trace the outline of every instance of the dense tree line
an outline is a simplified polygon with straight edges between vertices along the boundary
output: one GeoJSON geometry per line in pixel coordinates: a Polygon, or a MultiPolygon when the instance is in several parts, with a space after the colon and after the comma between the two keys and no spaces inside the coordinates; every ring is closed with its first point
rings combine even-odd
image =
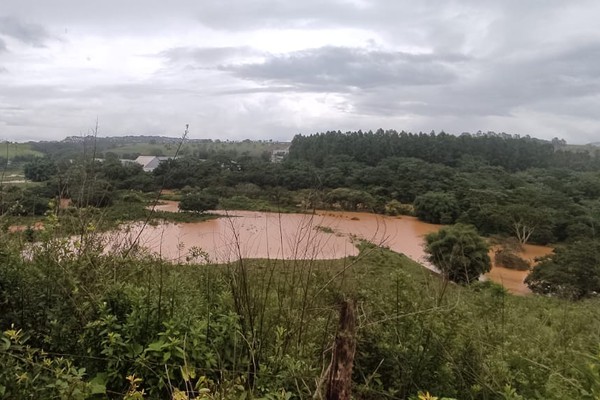
{"type": "Polygon", "coordinates": [[[349,210],[364,209],[384,213],[391,203],[414,204],[416,215],[425,222],[448,223],[461,222],[475,225],[482,234],[503,234],[516,237],[523,243],[543,243],[560,242],[594,234],[596,225],[600,222],[595,210],[599,208],[600,174],[594,171],[577,171],[565,168],[539,168],[511,173],[501,167],[488,165],[472,160],[453,167],[412,158],[393,157],[382,160],[378,165],[372,166],[342,157],[330,159],[321,167],[302,161],[289,160],[281,164],[273,164],[262,160],[250,159],[238,161],[213,159],[204,161],[189,157],[162,164],[153,174],[157,185],[164,182],[167,188],[181,189],[187,186],[207,190],[219,196],[235,195],[235,187],[251,184],[263,189],[252,192],[249,196],[266,197],[282,189],[296,193],[305,189],[317,190],[323,193],[317,205],[321,207],[338,207],[349,210]]]}
{"type": "Polygon", "coordinates": [[[538,167],[600,168],[600,158],[591,156],[588,152],[575,153],[556,149],[556,143],[528,137],[511,136],[506,134],[481,134],[477,135],[465,134],[457,136],[442,132],[420,133],[416,134],[391,130],[385,131],[380,129],[375,132],[351,132],[329,131],[308,136],[298,135],[292,141],[289,157],[296,160],[306,160],[317,166],[323,166],[328,158],[343,155],[348,156],[357,161],[373,166],[390,157],[415,157],[425,161],[456,167],[464,157],[472,157],[494,166],[500,166],[509,171],[515,171],[538,167]]]}

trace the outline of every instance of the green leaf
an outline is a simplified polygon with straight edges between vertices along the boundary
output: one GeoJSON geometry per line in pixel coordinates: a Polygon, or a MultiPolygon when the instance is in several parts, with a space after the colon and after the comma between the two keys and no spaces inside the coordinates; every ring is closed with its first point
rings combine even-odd
{"type": "Polygon", "coordinates": [[[154,342],[148,345],[147,350],[154,351],[161,351],[162,347],[164,344],[164,342],[162,341],[156,341],[158,342],[154,342]]]}
{"type": "Polygon", "coordinates": [[[129,346],[129,354],[132,358],[133,357],[140,355],[143,351],[144,350],[142,345],[138,343],[134,343],[129,346]]]}
{"type": "Polygon", "coordinates": [[[90,384],[91,395],[100,394],[106,394],[107,373],[99,373],[89,382],[90,384]]]}

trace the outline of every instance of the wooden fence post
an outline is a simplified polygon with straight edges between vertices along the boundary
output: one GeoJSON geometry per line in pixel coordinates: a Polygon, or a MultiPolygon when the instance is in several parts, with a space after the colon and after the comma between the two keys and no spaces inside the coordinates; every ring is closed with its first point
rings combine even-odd
{"type": "Polygon", "coordinates": [[[341,306],[338,331],[336,335],[332,356],[332,360],[328,380],[326,398],[328,400],[350,400],[351,396],[352,376],[353,364],[356,348],[356,302],[353,300],[345,300],[341,306]]]}

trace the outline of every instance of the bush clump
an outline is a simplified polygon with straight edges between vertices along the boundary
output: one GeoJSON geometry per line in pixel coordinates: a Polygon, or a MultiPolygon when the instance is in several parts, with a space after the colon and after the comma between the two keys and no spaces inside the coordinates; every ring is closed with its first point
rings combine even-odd
{"type": "Polygon", "coordinates": [[[517,254],[509,249],[505,248],[502,248],[495,251],[494,254],[495,265],[510,269],[517,270],[525,271],[530,269],[531,267],[530,263],[526,260],[517,255],[517,254]]]}

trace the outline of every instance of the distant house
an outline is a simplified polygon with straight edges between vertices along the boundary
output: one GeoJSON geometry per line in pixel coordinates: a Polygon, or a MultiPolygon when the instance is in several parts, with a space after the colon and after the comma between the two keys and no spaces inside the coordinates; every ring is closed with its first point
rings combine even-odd
{"type": "Polygon", "coordinates": [[[271,154],[271,162],[281,162],[289,153],[289,147],[284,149],[273,150],[271,154]]]}
{"type": "Polygon", "coordinates": [[[151,156],[138,156],[135,162],[138,164],[142,165],[144,171],[150,172],[157,168],[161,162],[171,159],[173,157],[151,156]]]}

